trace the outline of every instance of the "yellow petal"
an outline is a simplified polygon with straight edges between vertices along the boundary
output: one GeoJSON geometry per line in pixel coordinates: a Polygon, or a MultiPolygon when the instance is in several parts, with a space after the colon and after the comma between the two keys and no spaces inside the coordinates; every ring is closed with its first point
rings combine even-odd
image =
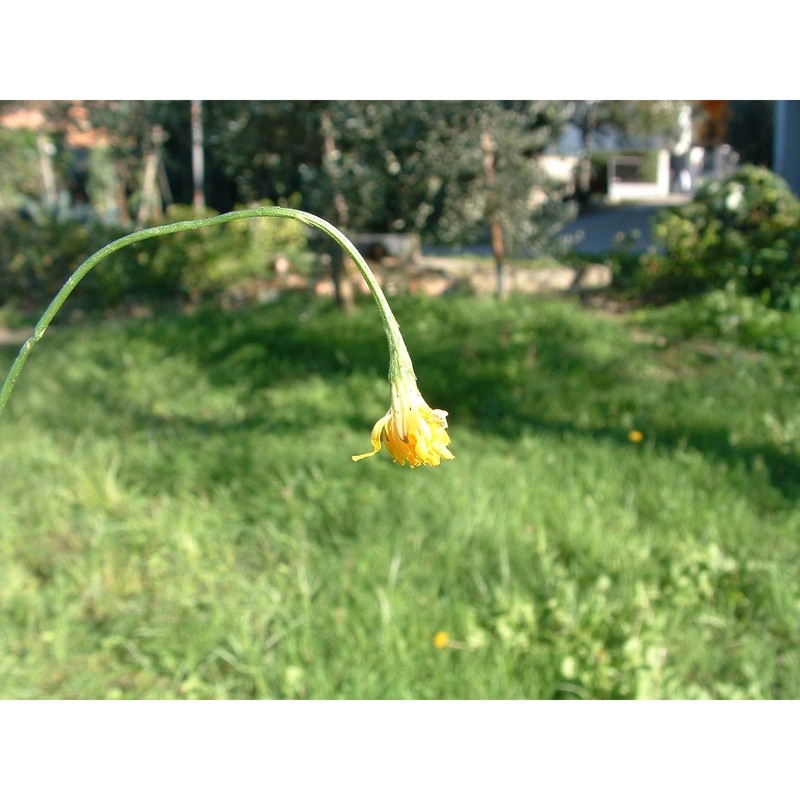
{"type": "Polygon", "coordinates": [[[375,455],[381,448],[381,438],[383,429],[386,425],[391,417],[391,410],[385,416],[378,420],[373,429],[371,435],[371,441],[374,449],[370,452],[358,455],[355,455],[351,457],[354,462],[375,455]]]}

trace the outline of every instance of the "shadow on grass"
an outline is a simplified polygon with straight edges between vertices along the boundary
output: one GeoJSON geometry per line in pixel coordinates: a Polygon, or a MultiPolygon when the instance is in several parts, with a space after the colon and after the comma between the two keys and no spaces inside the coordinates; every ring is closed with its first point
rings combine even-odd
{"type": "MultiPolygon", "coordinates": [[[[722,398],[718,424],[694,416],[692,405],[702,403],[702,389],[692,387],[692,372],[678,379],[687,383],[687,392],[667,399],[658,382],[659,353],[651,346],[634,342],[620,323],[587,313],[571,303],[523,300],[506,303],[474,299],[430,300],[396,299],[395,309],[415,363],[421,391],[432,406],[448,409],[452,423],[513,440],[524,430],[560,436],[581,436],[620,443],[627,435],[625,419],[650,420],[647,436],[666,452],[690,449],[748,475],[758,468],[787,500],[800,499],[800,464],[794,452],[771,443],[731,444],[748,398],[736,397],[735,386],[722,398]]],[[[190,360],[212,385],[246,387],[247,392],[302,383],[314,375],[344,387],[359,376],[362,382],[385,379],[388,361],[386,342],[377,313],[370,303],[349,317],[324,304],[304,298],[290,298],[271,307],[234,313],[215,310],[128,323],[124,328],[124,347],[136,348],[137,342],[157,343],[166,356],[190,360]]],[[[267,427],[289,430],[310,424],[301,412],[274,422],[267,407],[262,414],[251,409],[239,419],[199,419],[191,413],[166,416],[130,407],[119,410],[135,428],[181,429],[204,433],[267,427]]],[[[357,388],[349,387],[354,401],[331,412],[344,424],[362,430],[375,422],[359,407],[357,388]]],[[[79,385],[64,388],[107,402],[105,387],[78,377],[79,385]]],[[[720,377],[720,395],[726,385],[720,377]]]]}
{"type": "Polygon", "coordinates": [[[655,431],[659,448],[672,452],[679,449],[696,451],[741,472],[745,479],[751,479],[759,472],[765,472],[768,483],[786,499],[794,502],[800,499],[800,460],[790,452],[770,444],[758,445],[732,444],[730,440],[730,429],[707,426],[700,428],[676,426],[655,431]]]}

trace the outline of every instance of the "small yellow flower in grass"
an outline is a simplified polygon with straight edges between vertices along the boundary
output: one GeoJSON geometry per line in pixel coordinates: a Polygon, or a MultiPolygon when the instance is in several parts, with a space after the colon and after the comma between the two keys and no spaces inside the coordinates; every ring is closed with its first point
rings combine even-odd
{"type": "Polygon", "coordinates": [[[396,462],[402,465],[407,464],[413,468],[421,465],[436,466],[443,460],[453,460],[454,456],[448,449],[451,440],[447,432],[447,412],[437,409],[431,409],[418,390],[413,373],[405,372],[391,381],[391,408],[373,427],[371,438],[373,451],[351,457],[355,462],[378,453],[383,443],[396,462]]]}
{"type": "Polygon", "coordinates": [[[638,430],[634,429],[634,430],[629,431],[628,436],[629,441],[633,443],[641,443],[644,439],[644,434],[638,430]]]}
{"type": "Polygon", "coordinates": [[[454,650],[461,650],[471,652],[475,652],[480,644],[474,643],[465,643],[451,639],[447,631],[438,631],[433,637],[432,642],[435,648],[439,650],[443,650],[447,649],[454,650]]]}

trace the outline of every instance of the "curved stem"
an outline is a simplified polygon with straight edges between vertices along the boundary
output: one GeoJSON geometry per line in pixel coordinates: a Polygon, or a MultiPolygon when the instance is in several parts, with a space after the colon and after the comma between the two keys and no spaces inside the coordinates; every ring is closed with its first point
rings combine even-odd
{"type": "Polygon", "coordinates": [[[342,232],[322,218],[300,210],[280,207],[261,207],[253,209],[244,209],[209,218],[177,222],[138,231],[115,240],[85,260],[73,273],[49,305],[36,325],[32,334],[22,346],[0,391],[0,415],[3,410],[32,348],[43,336],[53,318],[77,285],[90,270],[109,255],[127,246],[143,240],[172,233],[216,225],[236,220],[258,217],[280,217],[294,219],[324,232],[340,245],[353,260],[368,286],[378,306],[389,344],[390,356],[390,376],[405,372],[413,373],[410,358],[397,323],[386,298],[373,273],[354,245],[342,232]]]}

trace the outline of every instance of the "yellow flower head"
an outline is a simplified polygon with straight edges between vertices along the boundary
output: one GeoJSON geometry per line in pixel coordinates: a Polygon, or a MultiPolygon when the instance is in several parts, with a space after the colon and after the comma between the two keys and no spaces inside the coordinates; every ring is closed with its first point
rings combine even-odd
{"type": "Polygon", "coordinates": [[[418,390],[413,374],[406,374],[391,381],[391,409],[374,426],[371,437],[373,448],[371,452],[351,457],[356,461],[378,453],[383,443],[396,462],[414,467],[422,465],[437,466],[442,459],[451,461],[455,457],[448,449],[450,438],[447,432],[447,412],[429,407],[418,390]]]}
{"type": "Polygon", "coordinates": [[[450,641],[449,634],[445,631],[438,631],[433,638],[433,643],[436,648],[442,650],[448,647],[450,641]]]}
{"type": "Polygon", "coordinates": [[[643,433],[635,429],[628,432],[628,439],[633,443],[641,443],[644,439],[643,433]]]}

